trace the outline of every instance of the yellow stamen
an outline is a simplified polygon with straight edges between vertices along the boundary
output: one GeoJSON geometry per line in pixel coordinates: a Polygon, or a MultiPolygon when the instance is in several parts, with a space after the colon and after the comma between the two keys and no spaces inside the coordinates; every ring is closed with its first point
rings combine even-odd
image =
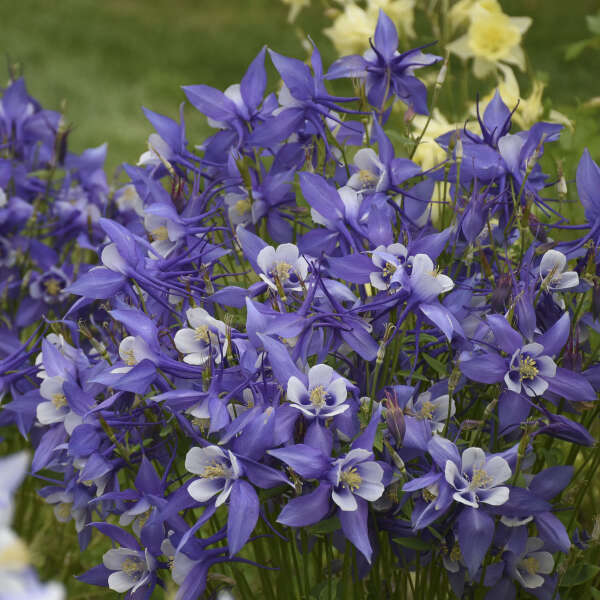
{"type": "Polygon", "coordinates": [[[154,241],[164,241],[169,239],[168,236],[168,231],[166,226],[161,226],[151,231],[151,236],[154,241]]]}
{"type": "Polygon", "coordinates": [[[139,578],[145,570],[145,565],[140,559],[136,557],[131,557],[133,558],[128,558],[122,563],[121,567],[122,571],[131,577],[135,578],[139,578]]]}
{"type": "Polygon", "coordinates": [[[250,212],[251,210],[251,201],[248,199],[242,199],[237,202],[234,206],[235,209],[239,215],[245,215],[245,214],[250,212]]]}
{"type": "Polygon", "coordinates": [[[343,471],[340,476],[340,481],[348,487],[353,492],[359,489],[362,482],[362,479],[358,473],[356,467],[343,471]]]}
{"type": "Polygon", "coordinates": [[[129,366],[134,366],[138,363],[137,362],[134,351],[131,349],[123,352],[125,358],[124,359],[125,363],[129,366]]]}
{"type": "Polygon", "coordinates": [[[309,398],[312,405],[316,408],[321,408],[325,405],[326,401],[326,393],[325,389],[323,385],[318,385],[311,389],[309,398]]]}
{"type": "Polygon", "coordinates": [[[201,325],[195,328],[195,340],[202,341],[209,344],[210,335],[210,331],[207,325],[201,325]]]}
{"type": "Polygon", "coordinates": [[[432,419],[434,410],[435,410],[435,405],[429,401],[424,401],[420,410],[417,416],[422,419],[432,419]]]}
{"type": "Polygon", "coordinates": [[[60,281],[54,278],[49,278],[44,281],[44,285],[48,293],[53,296],[58,294],[61,290],[60,281]]]}
{"type": "Polygon", "coordinates": [[[535,557],[531,556],[525,559],[520,562],[520,566],[521,566],[530,574],[535,574],[539,572],[540,566],[538,561],[535,557]]]}
{"type": "Polygon", "coordinates": [[[275,264],[273,270],[273,274],[275,278],[279,280],[282,284],[286,282],[290,279],[290,273],[293,269],[289,263],[279,262],[275,264]]]}
{"type": "Polygon", "coordinates": [[[525,357],[521,356],[519,360],[519,372],[521,381],[525,379],[535,379],[539,372],[539,370],[536,366],[536,361],[532,357],[528,356],[525,357]]]}
{"type": "Polygon", "coordinates": [[[222,464],[214,463],[215,464],[205,467],[201,477],[209,479],[214,479],[225,478],[226,476],[225,468],[222,464]]]}
{"type": "Polygon", "coordinates": [[[61,408],[67,405],[66,396],[62,393],[56,393],[52,395],[51,403],[57,408],[61,408]]]}
{"type": "Polygon", "coordinates": [[[474,490],[482,488],[491,485],[494,481],[492,477],[488,475],[484,469],[474,469],[472,478],[469,487],[470,490],[474,490]]]}

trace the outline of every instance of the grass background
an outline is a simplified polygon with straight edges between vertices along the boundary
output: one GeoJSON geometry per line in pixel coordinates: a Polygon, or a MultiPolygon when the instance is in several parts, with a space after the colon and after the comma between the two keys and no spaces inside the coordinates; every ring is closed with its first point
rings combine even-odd
{"type": "MultiPolygon", "coordinates": [[[[202,83],[222,88],[239,81],[249,63],[264,43],[284,54],[305,57],[294,28],[286,23],[287,8],[277,0],[1,0],[0,5],[0,48],[9,63],[20,63],[30,91],[46,108],[58,109],[66,101],[66,117],[74,126],[70,146],[76,151],[108,141],[109,149],[107,168],[110,174],[121,161],[135,162],[145,147],[151,128],[143,116],[141,105],[177,119],[179,104],[184,98],[180,85],[202,83]]],[[[535,20],[524,41],[532,71],[549,81],[545,96],[552,105],[576,120],[575,132],[566,132],[557,152],[567,155],[567,177],[574,176],[574,165],[584,146],[588,145],[596,159],[600,159],[600,115],[598,110],[581,108],[582,102],[600,94],[598,79],[598,53],[586,50],[578,60],[568,64],[563,58],[566,45],[587,36],[584,17],[598,9],[599,3],[593,0],[562,2],[555,0],[501,0],[505,11],[512,15],[530,15],[535,20]]],[[[72,527],[55,523],[52,513],[38,498],[30,482],[20,491],[19,529],[29,541],[42,578],[68,581],[68,599],[118,598],[118,594],[74,583],[73,575],[98,563],[105,546],[94,548],[80,556],[72,527]]],[[[311,34],[323,52],[325,65],[336,58],[330,42],[321,33],[327,22],[318,0],[313,0],[313,7],[302,12],[297,25],[311,34]]],[[[206,128],[203,118],[187,110],[190,143],[199,143],[206,128]]],[[[482,83],[471,82],[473,93],[482,83]]]]}
{"type": "MultiPolygon", "coordinates": [[[[179,104],[184,98],[180,85],[202,83],[222,88],[239,81],[248,64],[264,43],[282,53],[305,57],[294,29],[286,22],[287,7],[277,0],[1,0],[0,5],[0,50],[10,62],[20,62],[30,91],[45,107],[57,109],[66,101],[66,116],[75,127],[71,139],[72,148],[77,151],[107,141],[109,145],[108,172],[123,161],[133,162],[144,151],[150,128],[141,111],[142,105],[172,117],[177,117],[179,104]]],[[[534,22],[524,41],[533,70],[544,74],[550,80],[546,95],[558,107],[572,106],[600,92],[597,82],[597,54],[587,50],[577,62],[566,63],[563,58],[565,45],[587,36],[584,17],[598,8],[598,0],[562,2],[555,0],[503,0],[502,5],[508,14],[533,16],[534,22]]],[[[321,31],[328,21],[323,15],[320,0],[313,0],[313,6],[301,13],[297,24],[313,36],[323,53],[326,65],[335,58],[332,46],[321,31]]],[[[202,119],[192,118],[189,126],[199,135],[203,132],[202,119]]],[[[196,143],[198,139],[190,134],[190,141],[196,143]]]]}

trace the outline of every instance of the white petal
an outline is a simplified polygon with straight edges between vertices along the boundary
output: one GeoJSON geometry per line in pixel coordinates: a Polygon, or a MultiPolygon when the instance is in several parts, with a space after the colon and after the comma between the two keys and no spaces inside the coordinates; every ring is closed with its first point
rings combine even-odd
{"type": "Polygon", "coordinates": [[[180,353],[187,354],[198,352],[205,352],[207,347],[206,343],[197,339],[195,329],[185,328],[178,330],[174,337],[175,346],[180,353]]]}
{"type": "Polygon", "coordinates": [[[357,465],[357,471],[363,481],[364,482],[377,483],[381,482],[384,474],[383,469],[379,464],[373,461],[366,461],[357,465]]]}
{"type": "Polygon", "coordinates": [[[357,510],[358,506],[356,500],[354,496],[348,488],[344,486],[339,486],[338,488],[334,488],[332,492],[332,499],[342,510],[347,511],[352,511],[357,510]]]}
{"type": "Polygon", "coordinates": [[[488,460],[485,466],[485,470],[488,475],[493,478],[493,483],[489,486],[492,487],[498,485],[508,480],[512,474],[510,467],[506,460],[499,456],[494,456],[488,460]]]}
{"type": "Polygon", "coordinates": [[[577,272],[572,271],[568,271],[563,273],[557,277],[552,279],[551,286],[549,286],[553,289],[568,289],[579,285],[579,277],[577,272]]]}
{"type": "Polygon", "coordinates": [[[133,557],[137,557],[138,553],[137,551],[125,548],[109,549],[103,556],[103,563],[106,568],[113,571],[117,571],[121,570],[124,561],[133,557]]]}
{"type": "Polygon", "coordinates": [[[537,573],[548,574],[552,573],[554,566],[554,561],[552,556],[549,552],[545,551],[531,553],[530,556],[536,559],[538,565],[537,569],[537,573]]]}
{"type": "Polygon", "coordinates": [[[187,488],[190,496],[198,502],[206,502],[223,490],[223,479],[211,479],[201,478],[191,482],[187,488]]]}
{"type": "Polygon", "coordinates": [[[540,263],[540,273],[542,277],[544,277],[554,270],[554,276],[560,275],[563,271],[566,265],[567,260],[564,254],[559,251],[551,249],[544,254],[540,263]]]}
{"type": "Polygon", "coordinates": [[[192,329],[195,329],[200,326],[206,324],[207,318],[210,317],[209,313],[204,309],[200,307],[193,308],[189,308],[186,312],[186,317],[189,324],[192,329]]]}
{"type": "Polygon", "coordinates": [[[115,244],[111,243],[102,250],[101,256],[101,260],[104,266],[113,271],[125,274],[127,269],[127,263],[120,255],[115,244]]]}
{"type": "Polygon", "coordinates": [[[478,447],[469,447],[462,453],[462,473],[471,475],[475,469],[480,469],[484,468],[486,461],[485,451],[478,447]]]}
{"type": "Polygon", "coordinates": [[[220,463],[224,462],[225,454],[223,450],[217,446],[212,445],[204,448],[196,447],[191,448],[187,453],[185,460],[185,467],[188,472],[199,475],[203,473],[205,468],[206,467],[216,462],[220,463]]]}
{"type": "Polygon", "coordinates": [[[267,274],[271,271],[275,261],[275,249],[271,246],[266,246],[258,253],[257,258],[257,263],[259,267],[263,272],[263,273],[267,274]]]}
{"type": "Polygon", "coordinates": [[[499,486],[501,487],[496,487],[489,490],[484,490],[479,493],[481,502],[491,505],[498,506],[503,504],[507,502],[509,498],[509,488],[505,486],[499,486]]]}
{"type": "Polygon", "coordinates": [[[346,400],[347,396],[347,389],[345,381],[343,378],[339,377],[339,378],[332,381],[326,388],[328,393],[332,395],[335,399],[335,404],[336,406],[342,403],[346,400]]]}
{"type": "Polygon", "coordinates": [[[122,571],[117,572],[113,573],[108,577],[108,584],[109,588],[119,593],[123,593],[126,592],[136,585],[137,580],[129,575],[122,571]]]}
{"type": "Polygon", "coordinates": [[[304,396],[308,395],[306,388],[302,382],[296,376],[291,376],[288,381],[287,388],[287,397],[289,401],[295,403],[299,403],[304,396]]]}
{"type": "Polygon", "coordinates": [[[48,377],[41,382],[40,389],[40,395],[45,399],[51,401],[56,394],[63,394],[63,386],[64,378],[58,375],[56,376],[48,377]]]}
{"type": "Polygon", "coordinates": [[[41,424],[46,425],[64,421],[69,409],[66,407],[57,408],[52,402],[42,402],[37,406],[36,413],[37,419],[41,424]]]}
{"type": "Polygon", "coordinates": [[[378,170],[382,170],[383,165],[382,164],[374,150],[370,148],[362,148],[354,155],[354,164],[360,169],[369,171],[376,174],[378,170]]]}
{"type": "Polygon", "coordinates": [[[322,385],[325,387],[327,387],[331,380],[334,372],[332,367],[328,365],[324,364],[319,364],[310,368],[308,375],[309,390],[317,386],[322,385]]]}
{"type": "Polygon", "coordinates": [[[275,263],[283,262],[291,265],[295,264],[299,257],[299,251],[297,246],[291,243],[285,243],[278,246],[275,252],[275,263]]]}

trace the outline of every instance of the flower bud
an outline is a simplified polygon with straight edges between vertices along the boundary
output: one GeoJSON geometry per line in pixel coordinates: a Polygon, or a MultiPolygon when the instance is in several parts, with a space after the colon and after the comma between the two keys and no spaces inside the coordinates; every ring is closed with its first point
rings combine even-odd
{"type": "Polygon", "coordinates": [[[406,425],[403,412],[398,403],[397,397],[395,396],[388,395],[386,401],[386,407],[385,420],[389,430],[395,441],[398,446],[402,445],[406,430],[406,425]]]}

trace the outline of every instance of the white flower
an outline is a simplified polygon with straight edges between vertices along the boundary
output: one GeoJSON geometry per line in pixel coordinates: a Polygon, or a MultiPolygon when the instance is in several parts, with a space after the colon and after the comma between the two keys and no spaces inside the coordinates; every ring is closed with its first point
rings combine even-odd
{"type": "Polygon", "coordinates": [[[145,359],[148,359],[154,362],[155,356],[144,339],[138,336],[128,336],[121,341],[119,348],[119,355],[126,365],[122,367],[118,367],[111,370],[111,373],[127,373],[135,366],[145,359]]]}
{"type": "Polygon", "coordinates": [[[417,254],[409,261],[413,267],[410,276],[410,283],[411,291],[414,297],[425,302],[429,302],[433,300],[442,293],[452,290],[455,285],[451,278],[439,272],[434,266],[433,262],[429,256],[425,254],[417,254]]]}
{"type": "Polygon", "coordinates": [[[545,579],[542,575],[547,575],[551,574],[554,568],[554,561],[552,556],[549,552],[541,550],[544,544],[540,538],[528,538],[525,549],[515,566],[514,576],[525,589],[533,589],[541,587],[544,583],[545,579]]]}
{"type": "Polygon", "coordinates": [[[187,320],[190,327],[179,330],[175,335],[174,342],[178,351],[185,355],[183,361],[193,365],[204,365],[211,357],[218,365],[221,361],[222,357],[226,355],[228,345],[226,333],[227,329],[225,323],[214,318],[204,309],[198,307],[188,309],[186,313],[187,320]]]}

